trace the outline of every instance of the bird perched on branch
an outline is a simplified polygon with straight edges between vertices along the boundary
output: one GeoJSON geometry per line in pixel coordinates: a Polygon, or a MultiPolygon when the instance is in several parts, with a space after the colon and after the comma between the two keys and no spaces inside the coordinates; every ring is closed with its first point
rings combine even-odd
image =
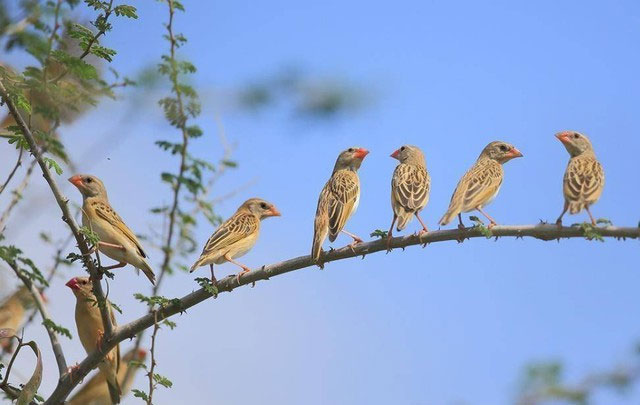
{"type": "Polygon", "coordinates": [[[137,238],[113,209],[109,203],[105,186],[101,180],[91,175],[80,174],[70,177],[69,181],[76,186],[83,196],[82,217],[82,224],[96,233],[99,239],[97,249],[112,259],[118,261],[118,264],[101,268],[107,270],[123,267],[129,264],[142,271],[153,285],[155,281],[155,275],[137,238]]]}
{"type": "Polygon", "coordinates": [[[359,178],[357,172],[363,160],[369,151],[363,148],[352,147],[341,152],[338,157],[331,176],[320,193],[314,223],[314,233],[311,254],[314,261],[321,267],[322,245],[328,234],[331,242],[335,241],[339,233],[342,232],[353,238],[352,246],[363,241],[357,236],[343,229],[345,224],[356,210],[359,202],[360,192],[359,178]]]}
{"type": "Polygon", "coordinates": [[[490,221],[489,229],[497,224],[483,209],[487,205],[493,200],[498,193],[503,180],[504,171],[502,165],[511,159],[523,156],[521,152],[511,144],[500,141],[495,141],[488,144],[483,150],[475,163],[464,175],[459,182],[452,196],[448,210],[440,220],[441,225],[447,225],[457,214],[459,221],[459,229],[465,229],[462,222],[461,213],[477,210],[481,213],[490,221]]]}
{"type": "Polygon", "coordinates": [[[402,231],[414,216],[418,219],[423,228],[420,233],[428,232],[427,226],[423,222],[419,215],[420,211],[425,207],[429,199],[430,186],[431,180],[426,168],[426,164],[423,152],[417,146],[406,145],[401,147],[392,153],[391,157],[396,159],[400,162],[395,169],[393,175],[391,183],[391,204],[393,211],[393,219],[388,234],[388,242],[392,237],[393,228],[397,219],[397,230],[402,231]]]}
{"type": "Polygon", "coordinates": [[[565,172],[563,182],[563,190],[565,201],[563,210],[556,222],[558,225],[562,225],[562,217],[568,211],[572,214],[576,214],[585,209],[589,216],[594,227],[596,222],[590,210],[590,206],[598,201],[603,191],[605,180],[604,172],[602,166],[596,157],[591,143],[588,138],[584,135],[574,131],[564,131],[556,134],[556,136],[565,147],[571,157],[565,172]]]}
{"type": "MultiPolygon", "coordinates": [[[[34,301],[29,290],[23,285],[3,301],[0,305],[0,329],[6,328],[18,331],[23,322],[26,310],[34,305],[34,301]]],[[[11,351],[13,346],[13,339],[2,339],[0,342],[0,347],[6,352],[11,351]]]]}
{"type": "MultiPolygon", "coordinates": [[[[99,371],[96,375],[87,382],[81,388],[67,403],[67,405],[110,405],[112,404],[106,382],[105,374],[99,371]]],[[[122,363],[117,375],[117,378],[121,388],[123,396],[127,394],[131,388],[137,370],[141,368],[138,364],[132,363],[132,361],[144,363],[147,353],[145,349],[132,349],[122,357],[122,363]],[[128,371],[131,367],[132,371],[128,371]]]]}
{"type": "Polygon", "coordinates": [[[250,271],[250,268],[234,260],[246,254],[255,244],[259,235],[261,220],[269,217],[282,215],[274,205],[260,198],[251,198],[244,202],[231,217],[224,222],[211,236],[206,243],[200,256],[190,269],[190,273],[205,265],[210,265],[212,284],[216,284],[213,265],[230,262],[242,268],[241,272],[237,274],[236,279],[239,283],[242,275],[250,271]]]}
{"type": "MultiPolygon", "coordinates": [[[[102,343],[104,332],[104,327],[98,302],[92,290],[92,283],[88,277],[76,277],[69,280],[66,284],[72,291],[76,298],[75,319],[79,338],[87,354],[90,354],[99,348],[102,343]]],[[[112,402],[116,404],[120,402],[121,391],[117,376],[120,368],[120,350],[118,345],[108,352],[98,366],[99,370],[103,373],[106,379],[108,391],[112,402]]],[[[109,312],[112,324],[116,325],[114,313],[111,308],[111,304],[107,300],[105,303],[109,312]]]]}

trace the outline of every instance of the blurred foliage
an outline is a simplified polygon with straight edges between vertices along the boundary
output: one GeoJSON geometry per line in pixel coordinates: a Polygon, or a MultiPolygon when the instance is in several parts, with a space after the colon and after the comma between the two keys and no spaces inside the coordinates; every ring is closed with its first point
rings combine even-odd
{"type": "Polygon", "coordinates": [[[565,404],[574,405],[593,405],[596,394],[602,391],[610,391],[622,395],[629,391],[632,386],[637,383],[640,376],[640,346],[638,346],[632,355],[631,359],[627,364],[619,365],[607,371],[591,373],[575,383],[567,382],[564,373],[564,367],[561,362],[555,361],[532,363],[525,368],[520,391],[516,404],[521,405],[565,404]]]}

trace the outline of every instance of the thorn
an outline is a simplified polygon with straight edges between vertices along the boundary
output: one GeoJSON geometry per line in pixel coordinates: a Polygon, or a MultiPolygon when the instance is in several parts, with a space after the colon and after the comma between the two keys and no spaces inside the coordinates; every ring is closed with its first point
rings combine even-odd
{"type": "Polygon", "coordinates": [[[364,253],[362,256],[362,260],[364,260],[366,255],[364,253]]]}

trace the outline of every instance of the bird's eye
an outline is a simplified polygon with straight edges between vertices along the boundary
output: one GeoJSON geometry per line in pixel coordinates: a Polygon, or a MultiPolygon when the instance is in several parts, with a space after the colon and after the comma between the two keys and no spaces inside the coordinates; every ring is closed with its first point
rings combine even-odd
{"type": "Polygon", "coordinates": [[[83,280],[82,279],[81,284],[87,284],[87,280],[83,280]]]}
{"type": "Polygon", "coordinates": [[[500,145],[499,149],[504,152],[505,152],[509,149],[508,148],[507,146],[503,144],[504,145],[500,145]]]}
{"type": "Polygon", "coordinates": [[[88,177],[84,180],[88,183],[91,183],[93,181],[91,177],[88,177]]]}
{"type": "Polygon", "coordinates": [[[348,152],[354,152],[354,148],[350,148],[349,147],[348,152]]]}
{"type": "Polygon", "coordinates": [[[574,133],[573,137],[576,139],[580,137],[581,136],[577,133],[574,133]]]}
{"type": "Polygon", "coordinates": [[[266,209],[268,208],[267,204],[263,202],[263,203],[260,204],[260,206],[262,209],[266,209]]]}
{"type": "Polygon", "coordinates": [[[403,146],[399,149],[402,151],[403,151],[407,148],[404,146],[403,146]]]}

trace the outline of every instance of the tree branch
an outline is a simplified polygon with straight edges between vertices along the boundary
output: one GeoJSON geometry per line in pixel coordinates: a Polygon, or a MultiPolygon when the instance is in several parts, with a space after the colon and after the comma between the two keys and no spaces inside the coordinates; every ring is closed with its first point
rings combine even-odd
{"type": "MultiPolygon", "coordinates": [[[[101,353],[106,353],[122,341],[132,338],[142,331],[171,316],[187,310],[212,296],[203,288],[178,299],[173,303],[117,328],[111,340],[103,342],[102,346],[83,360],[73,374],[73,381],[68,374],[62,376],[56,388],[44,405],[60,405],[71,391],[102,359],[101,353]]],[[[317,265],[309,255],[298,257],[256,269],[242,276],[239,283],[233,275],[220,280],[217,285],[218,293],[231,291],[241,286],[254,283],[260,280],[267,280],[271,277],[317,265]]],[[[564,238],[585,238],[585,231],[580,227],[563,227],[547,224],[537,225],[497,226],[492,229],[493,237],[531,237],[546,241],[564,238]]],[[[392,238],[390,245],[394,248],[404,248],[409,246],[448,241],[457,241],[474,238],[486,238],[479,226],[462,230],[457,229],[432,231],[421,236],[413,235],[392,238]]],[[[387,250],[386,238],[358,244],[352,248],[348,246],[324,253],[324,263],[341,260],[387,250]]],[[[640,238],[640,227],[617,227],[610,226],[594,228],[600,236],[621,239],[631,238],[636,239],[640,238]]]]}
{"type": "Polygon", "coordinates": [[[16,163],[11,171],[8,176],[5,182],[1,185],[0,186],[0,194],[4,191],[7,186],[17,171],[17,169],[21,166],[23,153],[24,149],[21,147],[19,151],[19,154],[16,163]]]}
{"type": "Polygon", "coordinates": [[[103,290],[99,278],[99,274],[98,270],[91,259],[86,241],[81,233],[78,225],[72,215],[68,206],[68,198],[63,195],[57,183],[51,173],[36,142],[34,137],[14,103],[8,95],[5,87],[0,79],[0,96],[7,106],[16,123],[20,128],[29,145],[30,151],[37,161],[40,167],[44,177],[50,187],[55,199],[63,214],[62,220],[67,223],[76,240],[79,249],[83,257],[83,262],[90,274],[93,281],[93,291],[99,304],[101,314],[105,331],[105,340],[109,340],[113,332],[113,328],[109,314],[103,290]]]}

